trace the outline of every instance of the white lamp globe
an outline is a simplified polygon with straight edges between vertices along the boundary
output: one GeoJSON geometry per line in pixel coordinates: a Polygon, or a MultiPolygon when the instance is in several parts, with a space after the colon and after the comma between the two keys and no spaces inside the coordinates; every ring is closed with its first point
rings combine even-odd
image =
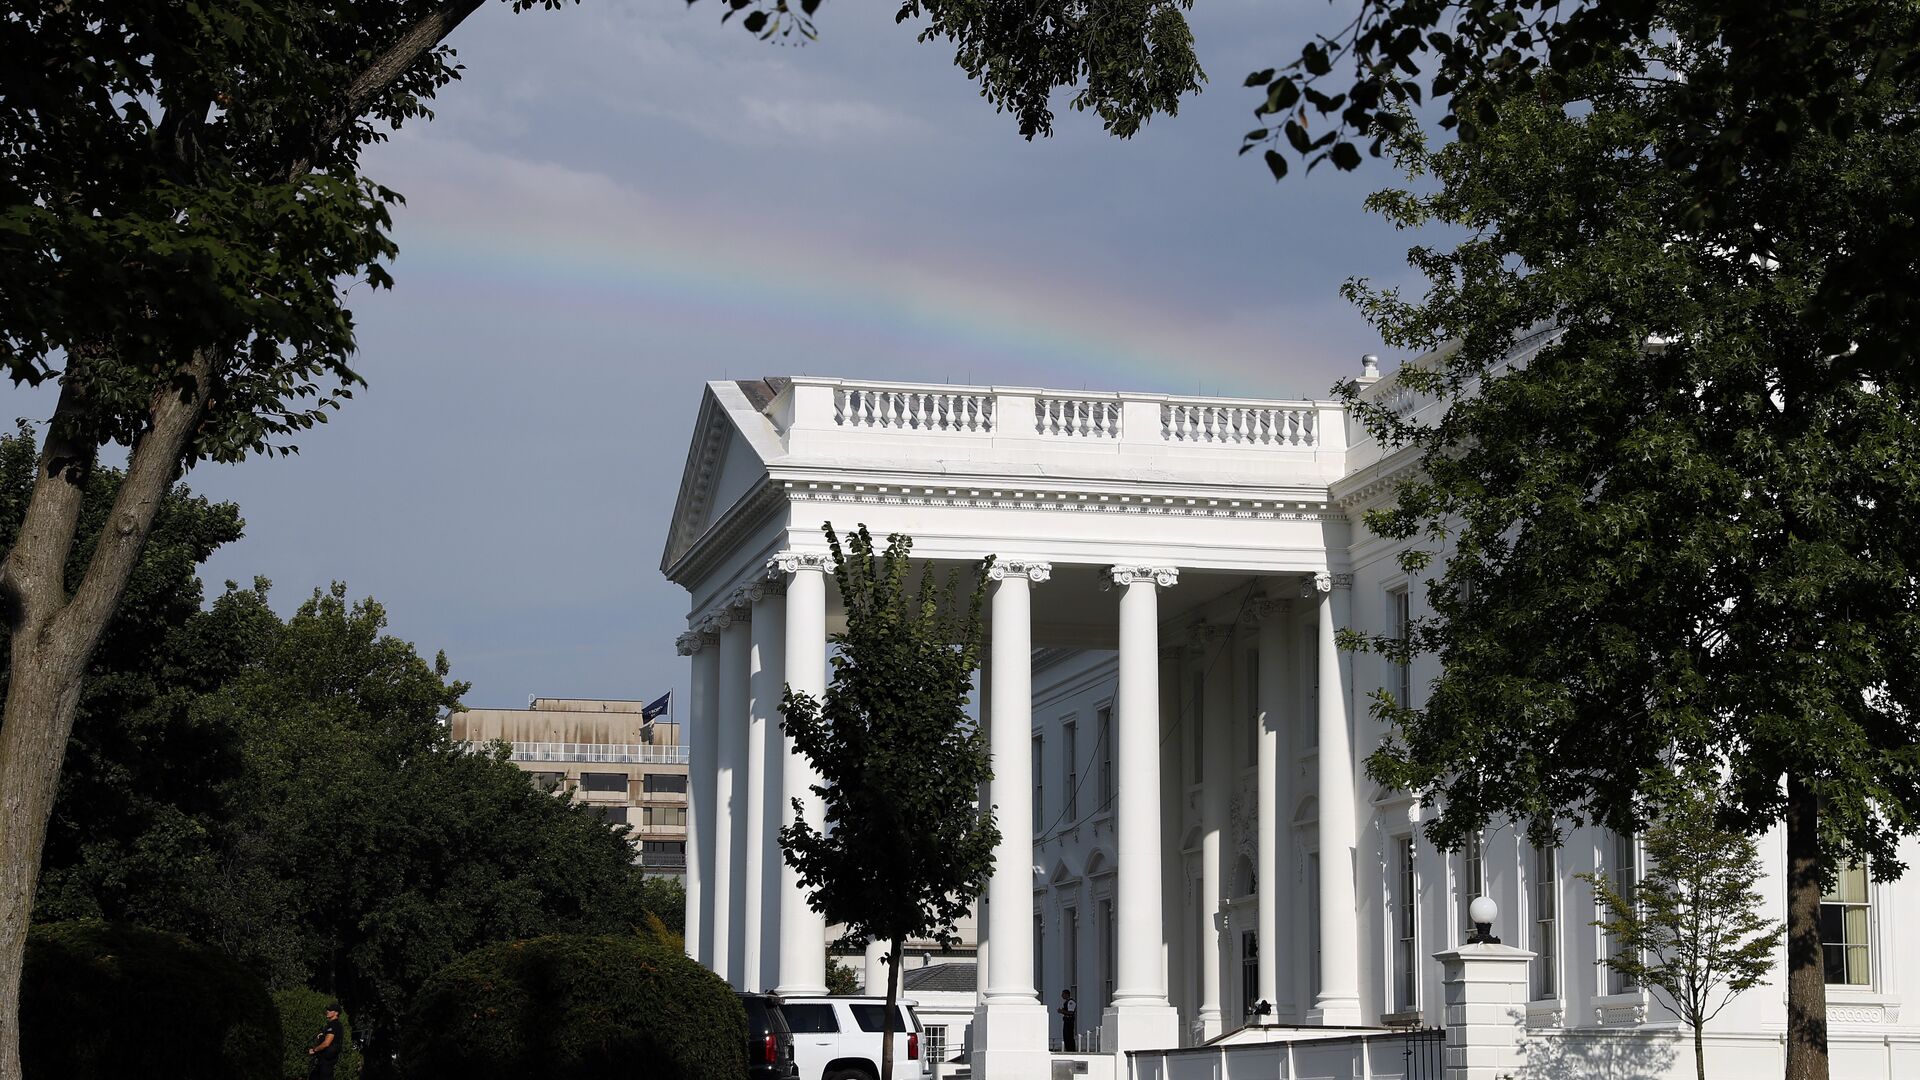
{"type": "Polygon", "coordinates": [[[1498,910],[1496,903],[1489,897],[1482,895],[1473,899],[1469,906],[1469,917],[1475,924],[1491,926],[1497,916],[1498,910]]]}

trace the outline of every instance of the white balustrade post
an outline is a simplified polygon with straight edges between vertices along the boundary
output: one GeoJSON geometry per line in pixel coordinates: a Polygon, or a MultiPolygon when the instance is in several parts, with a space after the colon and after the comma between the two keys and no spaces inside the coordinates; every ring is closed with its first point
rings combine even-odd
{"type": "Polygon", "coordinates": [[[1361,1020],[1357,977],[1361,961],[1356,904],[1357,844],[1355,774],[1345,669],[1335,635],[1337,626],[1346,624],[1351,574],[1316,574],[1310,592],[1317,601],[1318,671],[1319,684],[1317,706],[1318,752],[1319,907],[1321,928],[1321,988],[1307,1021],[1327,1025],[1357,1025],[1361,1020]]]}
{"type": "Polygon", "coordinates": [[[685,739],[688,745],[690,785],[686,847],[686,908],[684,938],[689,957],[711,969],[713,961],[714,895],[711,885],[715,866],[714,829],[717,754],[715,745],[718,662],[716,635],[704,626],[681,635],[676,643],[679,653],[691,657],[692,672],[688,718],[685,739]]]}
{"type": "Polygon", "coordinates": [[[974,1070],[984,1080],[1016,1080],[1047,1075],[1049,1010],[1038,999],[1033,982],[1032,940],[1029,930],[1032,906],[1031,700],[1031,585],[1049,579],[1051,566],[1040,562],[998,561],[989,570],[992,586],[989,651],[991,660],[989,743],[993,772],[990,788],[994,812],[1001,834],[986,892],[987,923],[993,946],[985,997],[974,1022],[974,1070]]]}
{"type": "Polygon", "coordinates": [[[785,578],[781,574],[749,588],[752,611],[749,657],[749,692],[746,761],[746,843],[741,863],[743,870],[742,898],[744,906],[743,987],[755,991],[777,985],[778,946],[774,914],[777,910],[780,849],[777,836],[784,752],[776,733],[780,724],[779,703],[784,688],[785,578]]]}
{"type": "Polygon", "coordinates": [[[1116,874],[1117,966],[1114,996],[1102,1018],[1102,1050],[1109,1053],[1178,1046],[1178,1014],[1168,1003],[1162,949],[1161,837],[1157,588],[1175,585],[1179,572],[1173,567],[1115,566],[1107,571],[1114,586],[1125,589],[1120,599],[1116,760],[1116,874]]]}
{"type": "Polygon", "coordinates": [[[1203,1039],[1209,1040],[1221,1034],[1225,1025],[1222,1006],[1224,957],[1231,939],[1225,928],[1232,848],[1228,841],[1230,797],[1237,784],[1230,711],[1233,685],[1229,627],[1203,624],[1192,628],[1202,676],[1202,715],[1194,719],[1203,725],[1201,871],[1200,996],[1198,1014],[1203,1039]]]}
{"type": "MultiPolygon", "coordinates": [[[[786,687],[822,701],[826,690],[826,608],[825,575],[830,559],[825,553],[788,552],[776,556],[769,566],[787,576],[783,671],[786,687]]],[[[798,996],[825,994],[826,931],[824,917],[810,907],[797,871],[780,858],[779,873],[777,993],[798,996]]],[[[794,820],[793,800],[801,802],[801,818],[817,831],[824,827],[824,804],[811,788],[820,783],[818,774],[806,757],[799,753],[783,729],[780,743],[784,757],[777,819],[784,825],[794,820]]]]}
{"type": "Polygon", "coordinates": [[[1275,1011],[1255,1022],[1274,1023],[1282,1011],[1279,971],[1290,950],[1284,949],[1278,898],[1281,867],[1291,867],[1291,835],[1282,833],[1280,811],[1284,804],[1283,750],[1286,746],[1283,705],[1288,698],[1286,651],[1286,617],[1291,607],[1285,600],[1255,599],[1251,613],[1257,624],[1258,671],[1257,730],[1257,930],[1259,947],[1257,996],[1272,1005],[1275,1011]]]}
{"type": "Polygon", "coordinates": [[[1443,986],[1445,1039],[1443,1073],[1445,1080],[1498,1080],[1527,1074],[1525,1013],[1529,996],[1529,973],[1533,952],[1500,944],[1465,944],[1433,955],[1443,966],[1443,986]]]}

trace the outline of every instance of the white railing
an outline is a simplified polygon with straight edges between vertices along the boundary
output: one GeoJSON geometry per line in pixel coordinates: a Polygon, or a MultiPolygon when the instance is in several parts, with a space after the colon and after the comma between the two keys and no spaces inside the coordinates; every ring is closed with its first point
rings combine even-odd
{"type": "Polygon", "coordinates": [[[513,760],[527,762],[575,762],[621,764],[686,764],[689,760],[689,748],[685,746],[658,746],[647,744],[581,743],[557,742],[529,742],[515,741],[510,744],[513,760]]]}
{"type": "Polygon", "coordinates": [[[1169,402],[1161,406],[1162,438],[1174,443],[1250,446],[1310,447],[1317,443],[1317,410],[1311,407],[1242,406],[1212,403],[1169,402]]]}
{"type": "Polygon", "coordinates": [[[991,393],[959,393],[855,388],[835,390],[835,423],[845,427],[886,429],[891,428],[952,433],[990,433],[993,429],[995,401],[991,393]]]}
{"type": "Polygon", "coordinates": [[[1118,439],[1121,434],[1122,406],[1118,400],[1056,397],[1035,397],[1034,404],[1036,434],[1040,435],[1100,439],[1118,439]]]}

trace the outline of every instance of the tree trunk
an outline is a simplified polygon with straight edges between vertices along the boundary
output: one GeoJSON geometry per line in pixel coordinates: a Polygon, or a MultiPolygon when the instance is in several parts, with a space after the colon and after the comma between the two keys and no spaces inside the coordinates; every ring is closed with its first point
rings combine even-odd
{"type": "Polygon", "coordinates": [[[1787,786],[1786,830],[1787,846],[1787,1031],[1785,1080],[1829,1080],[1824,969],[1819,925],[1821,886],[1817,796],[1799,779],[1789,776],[1787,786]]]}
{"type": "Polygon", "coordinates": [[[176,474],[184,448],[204,408],[212,383],[213,354],[201,349],[180,372],[187,390],[165,385],[153,398],[150,429],[135,447],[128,468],[86,570],[70,598],[65,591],[65,571],[83,498],[89,452],[76,467],[54,467],[69,457],[58,434],[50,434],[18,540],[0,567],[0,608],[5,611],[11,638],[10,681],[0,733],[0,890],[0,1066],[0,1080],[21,1080],[18,1008],[26,935],[32,912],[43,844],[85,671],[139,559],[158,510],[176,474]]]}
{"type": "Polygon", "coordinates": [[[903,950],[903,938],[894,938],[890,944],[886,984],[887,988],[883,1024],[881,1075],[880,1080],[892,1080],[894,1061],[893,1046],[901,962],[903,950]]]}
{"type": "Polygon", "coordinates": [[[1707,1080],[1704,1065],[1704,1045],[1703,1030],[1700,1025],[1694,1025],[1692,1031],[1694,1056],[1696,1068],[1696,1080],[1707,1080]]]}

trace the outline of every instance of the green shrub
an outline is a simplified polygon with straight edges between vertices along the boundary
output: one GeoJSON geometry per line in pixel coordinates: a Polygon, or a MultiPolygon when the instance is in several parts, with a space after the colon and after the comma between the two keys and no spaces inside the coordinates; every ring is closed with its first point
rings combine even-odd
{"type": "Polygon", "coordinates": [[[741,1080],[745,1069],[745,1015],[728,984],[681,954],[641,938],[559,935],[481,948],[440,970],[418,992],[404,1035],[403,1057],[410,1080],[596,1080],[642,1076],[652,1080],[741,1080]]]}
{"type": "Polygon", "coordinates": [[[218,951],[175,935],[135,927],[95,922],[40,924],[29,930],[21,997],[21,1050],[24,1075],[72,1080],[122,1080],[134,1076],[159,1080],[267,1080],[277,1076],[281,1037],[278,1016],[262,982],[218,951]]]}
{"type": "MultiPolygon", "coordinates": [[[[305,1080],[311,1061],[307,1051],[326,1022],[325,1007],[338,999],[326,993],[304,988],[274,992],[272,998],[278,1013],[283,1034],[283,1049],[280,1076],[285,1080],[305,1080]]],[[[352,1031],[350,1017],[343,1009],[340,1019],[349,1037],[342,1048],[335,1070],[336,1080],[352,1080],[360,1075],[360,1054],[350,1037],[352,1031]]]]}

